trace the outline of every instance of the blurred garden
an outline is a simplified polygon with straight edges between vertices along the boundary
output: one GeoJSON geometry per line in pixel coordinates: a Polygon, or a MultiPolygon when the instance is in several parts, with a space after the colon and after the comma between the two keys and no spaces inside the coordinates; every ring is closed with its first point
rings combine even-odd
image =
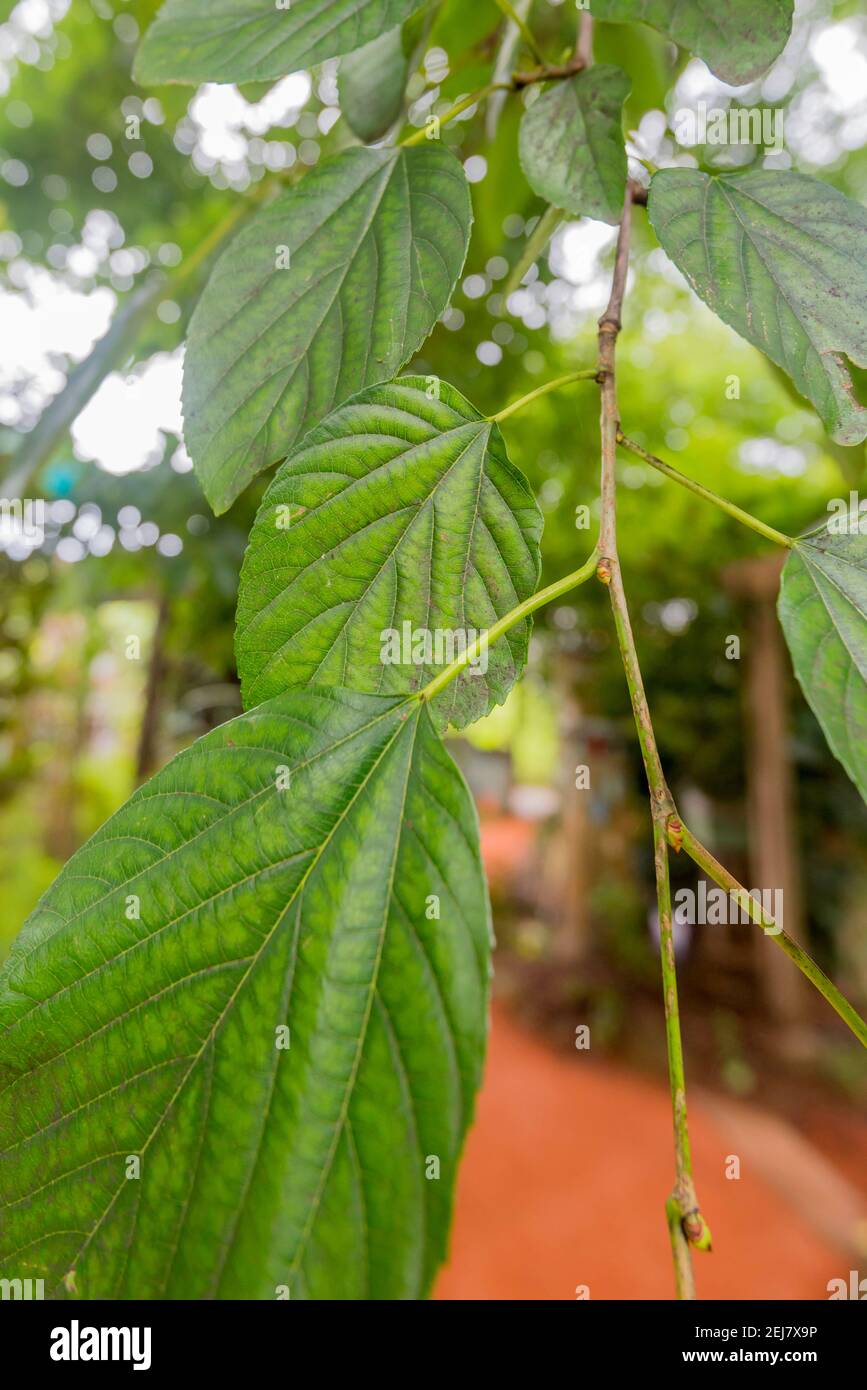
{"type": "MultiPolygon", "coordinates": [[[[29,500],[30,512],[0,518],[0,863],[4,890],[0,958],[68,857],[139,784],[193,739],[241,711],[232,635],[239,569],[267,473],[220,517],[206,504],[182,441],[180,386],[185,329],[215,253],[258,199],[357,139],[342,109],[338,61],[261,86],[136,87],[131,60],[157,0],[23,0],[0,8],[0,494],[29,500]]],[[[663,1203],[671,1156],[652,850],[641,757],[605,590],[588,584],[537,614],[528,672],[500,709],[449,742],[478,805],[497,941],[491,1061],[460,1185],[453,1256],[440,1297],[593,1297],[668,1297],[663,1203]]],[[[867,808],[826,742],[794,678],[775,612],[780,565],[770,545],[627,453],[619,455],[619,549],[656,735],[670,784],[690,823],[743,883],[784,886],[787,930],[804,944],[862,1012],[867,1008],[867,808]]],[[[676,933],[688,1082],[695,1093],[696,1167],[718,1249],[696,1266],[703,1296],[824,1297],[827,1280],[867,1262],[867,1061],[862,1049],[763,933],[752,925],[695,927],[679,922],[676,933]],[[728,1181],[729,1156],[741,1156],[742,1182],[728,1181]]],[[[865,487],[865,446],[836,446],[786,376],[709,312],[662,252],[639,206],[617,374],[623,428],[636,442],[792,536],[827,518],[827,504],[865,487]]],[[[456,298],[408,371],[449,381],[488,414],[545,380],[595,362],[597,320],[609,296],[616,227],[563,215],[546,242],[538,227],[546,206],[525,183],[516,153],[521,102],[491,102],[442,128],[471,181],[476,226],[456,298]]],[[[818,175],[862,204],[867,198],[867,17],[853,0],[800,0],[791,43],[763,81],[735,90],[649,28],[596,23],[595,59],[619,63],[633,81],[625,112],[630,149],[654,166],[791,168],[818,175]],[[679,142],[676,113],[703,103],[728,110],[767,104],[783,112],[784,148],[679,142]]],[[[502,424],[512,460],[529,478],[545,517],[543,585],[583,562],[598,523],[598,393],[578,382],[502,424]]],[[[408,96],[414,126],[484,85],[509,29],[493,0],[437,7],[408,96]]],[[[533,29],[556,54],[575,32],[574,5],[536,0],[533,29]]],[[[684,855],[672,858],[673,890],[695,886],[697,874],[684,855]]]]}

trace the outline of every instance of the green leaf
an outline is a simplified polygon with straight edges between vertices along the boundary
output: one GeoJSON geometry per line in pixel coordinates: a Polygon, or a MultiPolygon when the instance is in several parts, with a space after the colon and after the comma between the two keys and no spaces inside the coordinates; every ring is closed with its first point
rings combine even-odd
{"type": "Polygon", "coordinates": [[[630,89],[630,80],[618,67],[598,65],[568,81],[551,85],[523,116],[520,129],[520,161],[532,190],[556,207],[576,215],[584,215],[613,224],[619,223],[623,210],[627,172],[627,163],[622,130],[622,107],[630,89]]]}
{"type": "Polygon", "coordinates": [[[384,31],[401,24],[418,6],[421,0],[293,0],[288,4],[277,4],[275,0],[166,0],[137,52],[134,68],[135,81],[145,85],[162,83],[243,82],[274,79],[360,48],[384,31]]]}
{"type": "Polygon", "coordinates": [[[666,169],[653,176],[647,209],[660,243],[700,297],[721,318],[789,374],[798,390],[813,403],[831,437],[841,444],[855,444],[867,437],[867,410],[857,400],[847,358],[859,368],[867,367],[867,211],[835,189],[801,174],[763,171],[713,177],[697,170],[666,169]]]}
{"type": "Polygon", "coordinates": [[[423,1297],[445,1250],[456,1164],[472,1111],[484,1050],[491,935],[473,802],[421,704],[309,689],[293,692],[221,727],[181,754],[139,792],[76,854],[33,913],[0,977],[0,1275],[45,1278],[47,1296],[74,1290],[83,1298],[273,1298],[287,1285],[292,1298],[395,1299],[423,1297]],[[428,1180],[429,1155],[440,1159],[439,1180],[428,1180]]]}
{"type": "MultiPolygon", "coordinates": [[[[535,592],[539,574],[542,518],[524,477],[510,463],[499,427],[479,414],[452,385],[432,379],[409,377],[363,392],[330,416],[289,456],[266,493],[252,532],[241,575],[235,647],[245,704],[252,705],[287,688],[316,682],[387,694],[408,693],[419,688],[461,652],[461,646],[535,592]]],[[[434,701],[438,722],[461,726],[481,717],[504,699],[525,665],[531,622],[527,618],[486,652],[487,672],[465,670],[434,701]]]]}
{"type": "Polygon", "coordinates": [[[693,0],[592,0],[594,18],[616,22],[643,21],[702,59],[719,78],[733,85],[743,85],[761,76],[781,53],[792,30],[793,0],[693,0]]]}
{"type": "Polygon", "coordinates": [[[346,56],[340,63],[338,86],[340,107],[351,129],[364,142],[372,142],[382,138],[401,116],[411,60],[426,23],[425,12],[420,11],[409,19],[404,25],[384,33],[362,48],[346,56]]]}
{"type": "Polygon", "coordinates": [[[185,440],[209,501],[217,513],[225,510],[255,475],[282,457],[307,430],[361,388],[392,378],[426,338],[447,305],[465,259],[472,217],[468,184],[457,157],[436,143],[405,149],[352,149],[323,162],[249,222],[218,261],[191,321],[184,375],[185,440]]]}
{"type": "Polygon", "coordinates": [[[867,801],[867,536],[858,532],[858,516],[852,517],[850,532],[832,533],[829,523],[796,542],[783,570],[779,603],[779,614],[799,682],[831,748],[867,801]]]}

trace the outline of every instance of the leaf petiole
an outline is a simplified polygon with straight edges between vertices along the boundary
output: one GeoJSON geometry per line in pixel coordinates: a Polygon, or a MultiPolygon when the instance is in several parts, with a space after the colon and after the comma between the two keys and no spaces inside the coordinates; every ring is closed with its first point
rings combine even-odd
{"type": "Polygon", "coordinates": [[[617,443],[622,447],[635,454],[658,471],[677,482],[688,490],[701,497],[757,533],[779,545],[789,548],[794,548],[795,540],[763,522],[741,508],[716,494],[698,482],[681,473],[671,465],[647,451],[635,441],[630,439],[618,430],[617,443]]]}
{"type": "Polygon", "coordinates": [[[599,374],[598,368],[594,367],[572,372],[551,380],[541,385],[488,418],[495,423],[499,423],[516,413],[535,400],[550,392],[578,381],[591,380],[598,380],[599,374]]]}
{"type": "MultiPolygon", "coordinates": [[[[512,82],[498,82],[491,83],[461,99],[437,117],[441,126],[445,125],[466,110],[474,106],[496,91],[504,91],[508,92],[514,90],[512,82]]],[[[427,123],[398,143],[401,148],[407,148],[423,143],[426,139],[433,138],[428,132],[427,123]]]]}
{"type": "Polygon", "coordinates": [[[698,866],[716,883],[728,892],[756,924],[766,930],[802,973],[823,996],[863,1046],[867,1049],[867,1024],[841,992],[806,951],[767,914],[758,900],[754,897],[726,870],[677,817],[669,817],[667,829],[669,842],[678,848],[682,847],[698,866]]]}
{"type": "MultiPolygon", "coordinates": [[[[494,93],[501,91],[507,93],[519,91],[529,86],[550,81],[563,81],[575,75],[583,69],[584,64],[577,59],[562,65],[550,65],[541,60],[539,67],[528,73],[514,72],[510,81],[500,81],[492,82],[462,98],[437,117],[440,126],[447,124],[456,117],[494,93]]],[[[427,122],[397,144],[400,149],[422,144],[426,139],[436,139],[437,135],[429,133],[427,122]]]]}
{"type": "Polygon", "coordinates": [[[540,64],[544,65],[546,60],[531,30],[523,18],[518,14],[509,0],[495,0],[496,5],[507,19],[515,25],[529,50],[540,64]]]}
{"type": "Polygon", "coordinates": [[[505,615],[467,647],[463,653],[434,677],[428,684],[411,698],[419,700],[430,700],[442,690],[496,641],[521,620],[549,602],[586,582],[596,573],[598,560],[598,549],[594,548],[587,560],[579,569],[567,575],[528,598],[505,615]]]}
{"type": "Polygon", "coordinates": [[[562,210],[549,204],[538,220],[526,243],[519,259],[513,268],[503,289],[504,296],[507,300],[509,295],[519,289],[524,277],[535,262],[544,252],[555,232],[566,215],[562,210]]]}

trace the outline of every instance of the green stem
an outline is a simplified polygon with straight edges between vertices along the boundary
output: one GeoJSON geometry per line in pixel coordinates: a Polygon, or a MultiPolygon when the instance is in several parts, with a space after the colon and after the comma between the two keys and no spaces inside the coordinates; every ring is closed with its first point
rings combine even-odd
{"type": "Polygon", "coordinates": [[[769,526],[741,508],[716,494],[696,481],[681,473],[671,465],[647,451],[639,444],[618,431],[617,441],[620,446],[635,454],[657,470],[678,483],[682,486],[715,506],[757,533],[781,546],[792,548],[795,544],[794,539],[769,526]]]}
{"type": "Polygon", "coordinates": [[[608,561],[602,568],[601,578],[609,587],[609,593],[620,655],[627,682],[641,754],[647,780],[653,817],[664,819],[674,812],[674,803],[668,787],[657,746],[634,638],[619,562],[608,561]]]}
{"type": "Polygon", "coordinates": [[[867,1048],[867,1024],[832,981],[827,977],[810,955],[799,946],[763,909],[760,904],[714,857],[679,820],[669,821],[669,840],[682,846],[698,866],[721,887],[734,896],[737,903],[757,925],[763,927],[801,972],[822,995],[865,1048],[867,1048]]]}
{"type": "Polygon", "coordinates": [[[666,1201],[666,1215],[671,1245],[675,1280],[675,1291],[677,1300],[696,1300],[695,1283],[690,1254],[690,1246],[683,1227],[680,1204],[676,1196],[672,1195],[666,1201]]]}
{"type": "Polygon", "coordinates": [[[662,817],[653,815],[654,856],[659,922],[661,966],[676,1164],[675,1187],[665,1207],[671,1228],[671,1203],[675,1204],[678,1214],[679,1239],[677,1246],[671,1233],[678,1297],[694,1299],[696,1295],[689,1252],[689,1243],[704,1251],[711,1248],[710,1232],[699,1210],[692,1173],[691,1145],[688,1125],[686,1087],[673,933],[671,894],[666,823],[662,817]]]}
{"type": "Polygon", "coordinates": [[[503,293],[506,298],[519,288],[526,273],[545,250],[553,235],[565,215],[561,209],[549,205],[542,214],[526,242],[520,258],[514,267],[503,289],[503,293]]]}
{"type": "Polygon", "coordinates": [[[672,925],[667,834],[668,825],[674,818],[674,806],[660,759],[638,659],[619,562],[616,519],[616,447],[620,435],[616,377],[616,347],[628,272],[633,184],[627,184],[609,300],[598,325],[599,377],[601,388],[601,507],[598,576],[608,587],[619,647],[629,691],[650,795],[669,1075],[672,1099],[675,1155],[675,1186],[665,1206],[671,1240],[677,1298],[695,1299],[690,1246],[710,1250],[710,1232],[699,1210],[692,1173],[672,925]]]}
{"type": "Polygon", "coordinates": [[[513,609],[467,647],[464,653],[440,672],[412,698],[430,700],[448,685],[472,662],[517,623],[541,607],[589,580],[596,572],[598,555],[595,547],[588,560],[577,570],[539,591],[513,609]]]}
{"type": "Polygon", "coordinates": [[[653,819],[655,873],[657,888],[662,978],[665,1008],[667,1052],[674,1123],[676,1160],[676,1175],[679,1183],[691,1173],[691,1150],[686,1111],[686,1092],[682,1040],[680,1030],[678,994],[673,936],[671,894],[666,827],[657,816],[653,819]]]}
{"type": "MultiPolygon", "coordinates": [[[[504,83],[494,82],[463,98],[449,108],[438,118],[441,125],[446,124],[464,111],[480,102],[495,91],[512,91],[514,86],[510,83],[504,83]]],[[[400,147],[406,148],[420,144],[428,138],[427,128],[424,126],[400,142],[400,147]]]]}
{"type": "Polygon", "coordinates": [[[507,19],[513,23],[520,33],[530,51],[539,63],[544,65],[546,60],[532,32],[527,24],[515,10],[509,0],[494,0],[497,6],[507,19]]]}
{"type": "Polygon", "coordinates": [[[492,422],[499,423],[513,415],[538,398],[561,387],[578,381],[591,380],[598,380],[598,368],[587,368],[566,374],[543,384],[524,396],[513,402],[502,410],[489,417],[492,422]]]}
{"type": "MultiPolygon", "coordinates": [[[[576,59],[562,65],[550,65],[542,61],[539,67],[530,72],[514,72],[510,81],[494,81],[461,99],[439,116],[440,125],[446,124],[466,110],[496,92],[514,92],[542,82],[565,80],[582,70],[583,64],[576,59]]],[[[399,148],[405,148],[418,145],[428,138],[427,126],[423,126],[399,142],[399,148]]]]}

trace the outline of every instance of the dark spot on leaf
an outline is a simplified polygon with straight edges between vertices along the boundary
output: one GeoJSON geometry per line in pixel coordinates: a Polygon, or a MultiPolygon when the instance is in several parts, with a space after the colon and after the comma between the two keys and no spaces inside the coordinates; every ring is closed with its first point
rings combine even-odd
{"type": "Polygon", "coordinates": [[[867,368],[859,366],[843,353],[837,353],[834,357],[848,374],[850,381],[845,387],[861,407],[867,408],[867,368]]]}

